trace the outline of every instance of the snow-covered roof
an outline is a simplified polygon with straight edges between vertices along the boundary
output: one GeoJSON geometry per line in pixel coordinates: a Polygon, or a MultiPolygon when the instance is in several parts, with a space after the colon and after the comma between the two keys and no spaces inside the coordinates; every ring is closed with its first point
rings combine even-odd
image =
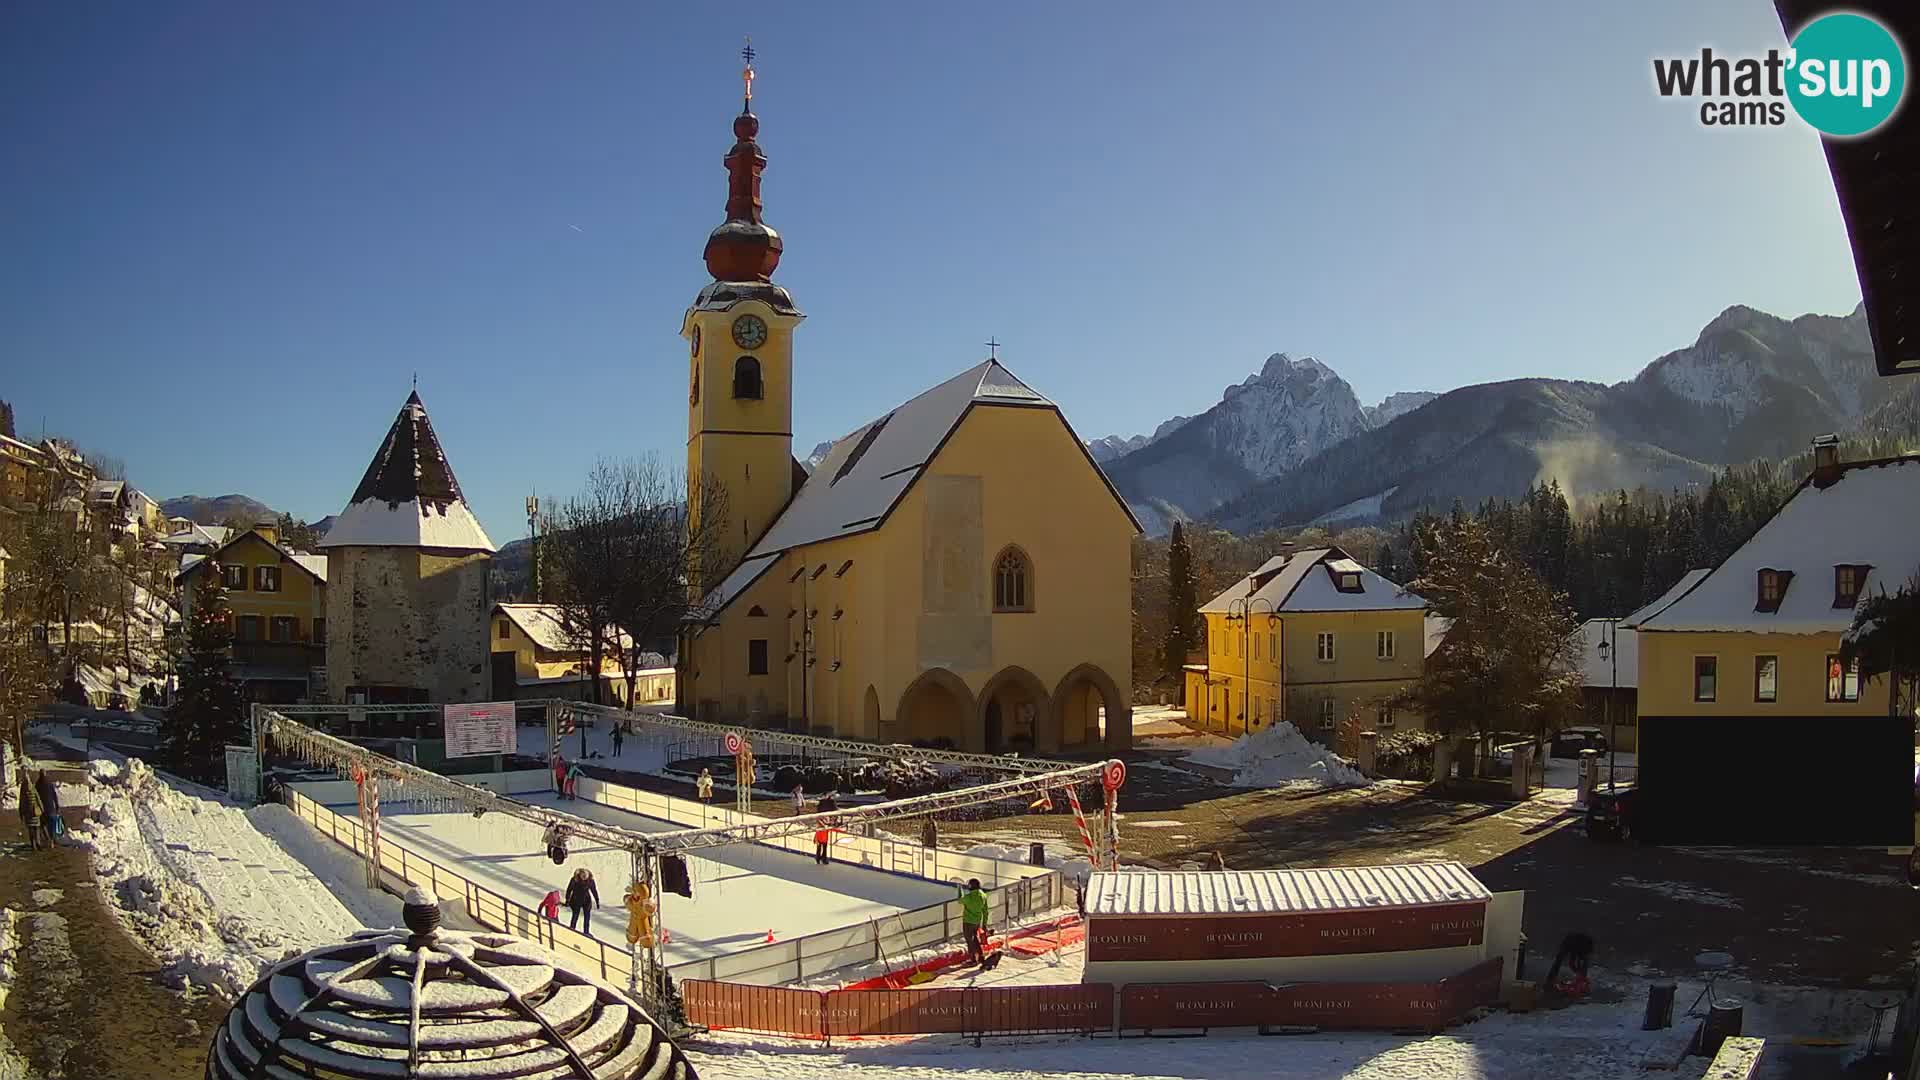
{"type": "MultiPolygon", "coordinates": [[[[586,651],[567,630],[563,618],[563,608],[558,604],[496,603],[496,610],[510,620],[539,647],[558,652],[586,651]]],[[[632,640],[624,631],[611,630],[608,639],[609,643],[617,642],[619,648],[624,650],[632,646],[632,640]]]]}
{"type": "Polygon", "coordinates": [[[1253,915],[1412,907],[1490,900],[1492,894],[1458,861],[1366,867],[1246,871],[1098,872],[1091,874],[1086,899],[1087,916],[1137,916],[1253,915]]]}
{"type": "Polygon", "coordinates": [[[231,531],[227,526],[207,526],[189,522],[186,529],[161,538],[159,542],[179,546],[191,546],[204,545],[215,548],[225,543],[231,531]]]}
{"type": "Polygon", "coordinates": [[[1648,632],[1693,631],[1766,632],[1806,634],[1843,632],[1853,621],[1854,606],[1835,607],[1835,568],[1844,564],[1870,567],[1858,591],[1861,600],[1880,591],[1895,592],[1920,570],[1920,454],[1846,465],[1829,487],[1804,481],[1775,515],[1729,557],[1660,610],[1639,619],[1636,628],[1648,632]],[[1757,611],[1759,571],[1765,569],[1791,572],[1776,611],[1757,611]]]}
{"type": "Polygon", "coordinates": [[[1428,606],[1426,600],[1360,565],[1337,546],[1305,550],[1271,558],[1252,573],[1240,579],[1200,608],[1203,613],[1228,614],[1243,610],[1242,601],[1257,610],[1266,610],[1259,602],[1264,599],[1274,612],[1422,610],[1428,606]],[[1342,573],[1359,573],[1362,592],[1340,592],[1334,575],[1342,573]]]}
{"type": "Polygon", "coordinates": [[[347,505],[317,545],[323,548],[358,546],[397,546],[492,552],[496,549],[468,507],[417,392],[407,399],[347,505]]]}
{"type": "MultiPolygon", "coordinates": [[[[784,550],[876,529],[925,470],[970,409],[976,405],[1048,408],[1058,413],[1055,404],[1025,384],[995,360],[987,360],[926,391],[835,442],[761,540],[747,554],[743,564],[707,595],[708,611],[719,612],[784,550]]],[[[1116,491],[1113,496],[1133,521],[1132,514],[1116,491]]],[[[1106,483],[1105,476],[1089,458],[1089,464],[1106,483]]]]}
{"type": "Polygon", "coordinates": [[[1712,569],[1710,567],[1693,569],[1686,572],[1678,582],[1659,597],[1624,617],[1620,620],[1623,626],[1630,628],[1637,626],[1640,621],[1658,612],[1663,610],[1688,591],[1712,569]]]}
{"type": "Polygon", "coordinates": [[[1424,621],[1424,656],[1431,657],[1443,642],[1453,622],[1451,618],[1428,614],[1424,621]]]}
{"type": "Polygon", "coordinates": [[[91,494],[96,500],[103,501],[117,500],[124,491],[126,486],[124,480],[94,480],[90,486],[91,494]]]}
{"type": "MultiPolygon", "coordinates": [[[[327,556],[294,551],[280,544],[269,540],[258,532],[246,531],[233,536],[215,548],[210,557],[216,558],[228,548],[248,538],[254,539],[276,551],[284,561],[292,562],[323,584],[327,582],[327,556]]],[[[176,580],[183,578],[191,569],[210,556],[190,553],[182,556],[180,567],[175,576],[176,580]]]]}
{"type": "Polygon", "coordinates": [[[1584,622],[1577,632],[1580,648],[1580,664],[1585,684],[1590,687],[1637,688],[1638,658],[1637,632],[1625,627],[1624,620],[1597,618],[1584,622]],[[1604,655],[1600,646],[1604,641],[1609,646],[1604,655]]]}

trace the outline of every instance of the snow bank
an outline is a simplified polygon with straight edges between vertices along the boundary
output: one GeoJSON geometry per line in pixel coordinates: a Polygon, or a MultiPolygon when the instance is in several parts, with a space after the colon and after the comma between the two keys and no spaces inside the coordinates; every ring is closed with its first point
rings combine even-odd
{"type": "Polygon", "coordinates": [[[96,806],[90,819],[73,832],[74,842],[91,851],[93,872],[126,924],[158,957],[172,986],[205,987],[236,996],[268,965],[299,951],[342,940],[362,925],[313,874],[256,830],[241,809],[173,791],[137,758],[122,768],[95,768],[91,782],[96,806]]]}
{"type": "Polygon", "coordinates": [[[1290,722],[1281,722],[1222,747],[1202,747],[1188,752],[1183,758],[1195,764],[1234,770],[1236,786],[1268,788],[1298,786],[1341,788],[1367,786],[1369,780],[1326,748],[1306,740],[1290,722]]]}

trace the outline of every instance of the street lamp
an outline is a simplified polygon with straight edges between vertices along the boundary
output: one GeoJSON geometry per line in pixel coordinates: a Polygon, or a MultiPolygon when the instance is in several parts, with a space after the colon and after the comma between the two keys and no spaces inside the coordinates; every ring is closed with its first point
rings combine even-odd
{"type": "Polygon", "coordinates": [[[1618,619],[1606,620],[1598,650],[1601,658],[1610,664],[1610,692],[1605,706],[1609,729],[1609,764],[1608,789],[1611,794],[1614,790],[1614,774],[1616,770],[1617,740],[1617,727],[1613,710],[1614,700],[1617,695],[1617,637],[1618,619]]]}
{"type": "MultiPolygon", "coordinates": [[[[1243,629],[1243,646],[1241,652],[1243,663],[1243,735],[1250,734],[1251,711],[1250,706],[1250,615],[1255,609],[1252,605],[1267,604],[1268,625],[1273,625],[1277,620],[1271,601],[1263,597],[1236,598],[1230,602],[1226,622],[1240,621],[1243,629]]],[[[1278,665],[1278,657],[1274,657],[1274,662],[1278,665]]],[[[1276,688],[1280,682],[1276,678],[1276,688]]]]}

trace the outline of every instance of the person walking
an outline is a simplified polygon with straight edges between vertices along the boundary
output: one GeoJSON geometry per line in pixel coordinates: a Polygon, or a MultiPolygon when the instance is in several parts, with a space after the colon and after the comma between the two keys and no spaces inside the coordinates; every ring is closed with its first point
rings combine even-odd
{"type": "Polygon", "coordinates": [[[709,768],[702,768],[696,782],[697,797],[704,803],[710,804],[713,797],[714,781],[709,768]]]}
{"type": "Polygon", "coordinates": [[[984,948],[985,926],[988,909],[988,899],[978,879],[970,879],[959,894],[963,916],[963,926],[970,962],[981,965],[985,964],[984,948]]]}
{"type": "Polygon", "coordinates": [[[558,912],[562,899],[561,893],[557,890],[550,890],[542,900],[539,906],[539,911],[548,922],[557,922],[558,912]]]}
{"type": "Polygon", "coordinates": [[[590,870],[583,867],[575,871],[567,886],[565,897],[566,904],[569,909],[569,927],[591,936],[590,923],[591,911],[599,902],[597,887],[590,870]]]}
{"type": "Polygon", "coordinates": [[[18,809],[31,849],[40,850],[43,846],[42,841],[41,819],[37,807],[37,799],[29,772],[23,765],[19,770],[21,788],[18,798],[18,809]]]}
{"type": "Polygon", "coordinates": [[[921,832],[921,842],[925,848],[938,848],[938,830],[933,818],[929,816],[924,821],[921,832]]]}
{"type": "Polygon", "coordinates": [[[792,798],[795,815],[800,815],[805,813],[805,807],[804,788],[802,784],[797,784],[792,791],[792,798]]]}
{"type": "Polygon", "coordinates": [[[1225,872],[1228,868],[1222,852],[1216,850],[1213,854],[1213,864],[1212,869],[1218,872],[1225,872]]]}
{"type": "Polygon", "coordinates": [[[611,745],[613,756],[617,758],[621,755],[624,740],[623,723],[615,722],[612,727],[611,738],[611,745]]]}
{"type": "Polygon", "coordinates": [[[47,772],[43,770],[38,775],[35,786],[39,799],[42,823],[49,845],[65,834],[65,824],[59,813],[60,808],[56,785],[47,772]]]}

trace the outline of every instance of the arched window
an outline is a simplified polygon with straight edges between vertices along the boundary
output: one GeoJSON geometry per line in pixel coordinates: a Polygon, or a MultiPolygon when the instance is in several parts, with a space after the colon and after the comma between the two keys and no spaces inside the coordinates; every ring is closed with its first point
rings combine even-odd
{"type": "Polygon", "coordinates": [[[1009,547],[999,555],[994,564],[994,611],[1033,611],[1033,576],[1030,561],[1022,551],[1015,547],[1009,547]]]}
{"type": "Polygon", "coordinates": [[[760,364],[756,358],[751,356],[742,356],[736,359],[733,382],[733,397],[737,399],[763,399],[763,383],[760,364]]]}

